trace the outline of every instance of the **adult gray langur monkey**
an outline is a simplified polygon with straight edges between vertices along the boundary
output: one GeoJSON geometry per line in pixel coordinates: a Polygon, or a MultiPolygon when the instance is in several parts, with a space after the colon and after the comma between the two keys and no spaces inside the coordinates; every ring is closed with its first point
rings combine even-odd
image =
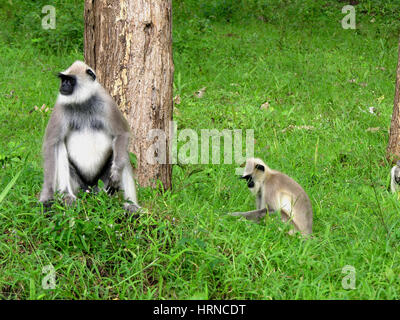
{"type": "Polygon", "coordinates": [[[393,193],[400,191],[400,159],[396,164],[391,170],[390,179],[390,191],[393,193]]]}
{"type": "Polygon", "coordinates": [[[128,150],[130,134],[129,125],[112,98],[96,79],[95,72],[82,61],[76,61],[67,69],[58,75],[61,81],[59,92],[52,114],[47,126],[43,144],[44,170],[44,182],[39,201],[48,208],[56,190],[61,193],[66,204],[70,205],[75,201],[77,192],[81,189],[86,190],[91,186],[97,186],[99,178],[103,181],[106,191],[110,194],[121,188],[127,201],[123,207],[130,212],[136,212],[140,207],[137,202],[135,183],[128,150]]]}
{"type": "Polygon", "coordinates": [[[256,197],[256,210],[245,212],[235,212],[229,214],[235,216],[243,216],[250,220],[258,221],[268,213],[280,211],[282,221],[286,222],[289,221],[294,227],[296,231],[300,231],[304,235],[312,234],[313,213],[310,199],[302,187],[295,181],[287,175],[275,170],[270,169],[261,159],[255,158],[249,158],[246,162],[244,172],[241,178],[246,180],[249,189],[256,197]]]}

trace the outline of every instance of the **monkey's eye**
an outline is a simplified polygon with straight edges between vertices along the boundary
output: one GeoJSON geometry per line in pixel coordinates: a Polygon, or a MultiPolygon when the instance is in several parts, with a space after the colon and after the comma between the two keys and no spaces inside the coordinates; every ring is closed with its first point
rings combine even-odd
{"type": "Polygon", "coordinates": [[[71,87],[75,86],[76,82],[76,79],[74,78],[68,78],[64,80],[63,79],[63,83],[65,81],[67,83],[71,86],[73,86],[71,87]]]}
{"type": "Polygon", "coordinates": [[[61,80],[63,82],[67,82],[73,85],[77,84],[76,83],[76,78],[74,76],[66,75],[62,73],[59,73],[58,76],[61,80]]]}
{"type": "Polygon", "coordinates": [[[93,82],[96,78],[96,75],[94,73],[91,69],[87,69],[86,72],[93,80],[93,82]]]}

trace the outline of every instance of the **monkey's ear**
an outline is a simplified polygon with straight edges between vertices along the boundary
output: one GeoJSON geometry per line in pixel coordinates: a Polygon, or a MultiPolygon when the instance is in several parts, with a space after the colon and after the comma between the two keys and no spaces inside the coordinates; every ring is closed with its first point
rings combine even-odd
{"type": "Polygon", "coordinates": [[[255,169],[259,170],[264,172],[265,171],[265,167],[263,165],[257,164],[255,165],[255,169]]]}
{"type": "Polygon", "coordinates": [[[96,75],[95,74],[91,69],[87,69],[86,72],[93,80],[93,82],[96,78],[96,75]]]}

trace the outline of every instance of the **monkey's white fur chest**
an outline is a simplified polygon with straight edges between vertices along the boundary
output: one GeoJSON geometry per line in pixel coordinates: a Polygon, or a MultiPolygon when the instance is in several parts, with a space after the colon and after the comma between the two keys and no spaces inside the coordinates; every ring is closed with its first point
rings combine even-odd
{"type": "Polygon", "coordinates": [[[396,183],[396,170],[399,167],[395,166],[391,169],[391,175],[390,188],[392,193],[395,193],[399,191],[400,189],[400,185],[396,183]]]}
{"type": "Polygon", "coordinates": [[[254,186],[255,187],[249,188],[250,192],[254,195],[257,195],[259,192],[262,186],[262,182],[258,181],[254,181],[254,186]]]}
{"type": "Polygon", "coordinates": [[[78,168],[84,176],[92,178],[98,174],[99,168],[101,169],[110,154],[112,150],[112,141],[111,137],[101,130],[96,131],[84,129],[84,130],[71,132],[66,142],[67,151],[69,157],[78,168]]]}

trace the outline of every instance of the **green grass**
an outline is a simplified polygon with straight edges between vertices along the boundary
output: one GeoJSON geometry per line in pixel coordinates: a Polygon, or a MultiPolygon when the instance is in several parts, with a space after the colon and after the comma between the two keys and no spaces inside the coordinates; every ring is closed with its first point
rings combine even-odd
{"type": "Polygon", "coordinates": [[[11,299],[367,299],[400,299],[399,258],[400,222],[399,201],[386,191],[390,166],[385,159],[394,93],[400,6],[394,1],[362,1],[356,6],[357,30],[343,30],[340,23],[342,2],[334,1],[269,1],[265,6],[262,1],[182,1],[174,1],[174,56],[175,70],[174,95],[180,94],[181,103],[175,106],[174,120],[178,122],[178,131],[189,127],[200,134],[200,129],[254,129],[256,156],[263,158],[270,167],[287,173],[303,186],[311,198],[314,211],[314,237],[309,240],[287,235],[282,225],[271,218],[259,224],[227,216],[226,212],[255,209],[254,199],[234,173],[237,165],[177,165],[173,167],[173,190],[162,194],[148,188],[138,188],[139,203],[146,209],[138,219],[124,216],[121,195],[111,198],[102,193],[98,195],[82,194],[75,208],[64,208],[59,201],[48,216],[43,214],[37,200],[42,185],[41,141],[50,114],[34,110],[35,105],[53,107],[59,82],[54,75],[77,59],[83,59],[82,39],[74,36],[83,32],[82,15],[70,14],[76,6],[83,8],[80,0],[64,5],[56,1],[58,27],[54,34],[40,29],[41,5],[21,4],[2,4],[0,28],[0,298],[11,299]],[[42,267],[52,264],[56,271],[56,289],[42,289],[42,267]],[[342,267],[352,265],[356,271],[356,290],[342,289],[342,267]],[[207,87],[204,97],[199,100],[193,93],[203,87],[207,87]],[[267,100],[270,106],[268,110],[259,109],[267,100]],[[376,107],[377,114],[368,113],[369,107],[376,107]],[[366,130],[379,127],[375,133],[366,130]]]}

